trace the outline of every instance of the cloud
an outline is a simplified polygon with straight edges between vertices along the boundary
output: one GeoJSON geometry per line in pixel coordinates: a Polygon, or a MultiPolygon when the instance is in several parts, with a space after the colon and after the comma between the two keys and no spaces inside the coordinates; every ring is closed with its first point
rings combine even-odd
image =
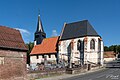
{"type": "Polygon", "coordinates": [[[15,28],[15,29],[20,31],[21,33],[26,35],[30,35],[30,32],[29,31],[25,29],[15,28]]]}
{"type": "Polygon", "coordinates": [[[17,30],[19,30],[22,36],[25,43],[31,42],[30,41],[30,34],[31,34],[28,30],[19,28],[14,28],[17,30]]]}
{"type": "Polygon", "coordinates": [[[57,31],[56,30],[52,30],[52,37],[57,36],[58,36],[57,31]]]}

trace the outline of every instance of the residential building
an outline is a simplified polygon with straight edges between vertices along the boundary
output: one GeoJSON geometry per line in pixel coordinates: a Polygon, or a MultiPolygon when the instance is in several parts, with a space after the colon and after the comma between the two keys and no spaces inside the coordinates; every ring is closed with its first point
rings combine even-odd
{"type": "Polygon", "coordinates": [[[3,26],[0,26],[0,80],[26,80],[26,55],[27,49],[25,44],[19,31],[18,30],[3,26]]]}
{"type": "Polygon", "coordinates": [[[35,45],[34,48],[33,48],[31,53],[30,54],[31,65],[33,65],[39,63],[44,63],[46,59],[47,63],[51,63],[49,64],[53,63],[56,64],[57,62],[57,56],[58,50],[57,49],[57,45],[59,38],[60,37],[50,37],[52,38],[47,38],[43,39],[42,43],[38,45],[35,45]]]}
{"type": "Polygon", "coordinates": [[[113,61],[118,58],[117,57],[116,55],[118,55],[113,51],[105,51],[104,54],[104,62],[108,62],[113,61]]]}

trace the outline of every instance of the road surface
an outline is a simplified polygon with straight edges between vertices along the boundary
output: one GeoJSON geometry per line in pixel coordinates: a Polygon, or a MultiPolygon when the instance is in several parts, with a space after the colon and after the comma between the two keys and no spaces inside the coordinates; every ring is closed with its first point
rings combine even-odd
{"type": "Polygon", "coordinates": [[[120,68],[109,68],[99,71],[91,73],[90,73],[83,75],[75,76],[70,78],[62,79],[63,80],[120,80],[120,68]]]}
{"type": "Polygon", "coordinates": [[[120,80],[120,61],[112,61],[114,62],[107,63],[106,66],[107,68],[102,70],[90,73],[82,75],[76,76],[70,78],[62,79],[63,80],[120,80]]]}

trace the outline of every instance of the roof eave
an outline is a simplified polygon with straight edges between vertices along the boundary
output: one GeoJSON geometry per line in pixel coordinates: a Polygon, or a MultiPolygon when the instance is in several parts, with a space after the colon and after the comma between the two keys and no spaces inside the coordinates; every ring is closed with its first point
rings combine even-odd
{"type": "Polygon", "coordinates": [[[27,52],[28,50],[29,49],[17,48],[10,47],[0,46],[0,49],[9,50],[18,51],[22,51],[27,52]]]}
{"type": "Polygon", "coordinates": [[[65,40],[77,38],[80,38],[88,36],[97,37],[102,37],[99,35],[83,35],[85,36],[81,36],[69,38],[63,39],[61,37],[60,41],[65,40]]]}
{"type": "Polygon", "coordinates": [[[52,52],[48,53],[30,53],[30,56],[39,55],[43,55],[52,54],[56,54],[58,52],[52,52]]]}

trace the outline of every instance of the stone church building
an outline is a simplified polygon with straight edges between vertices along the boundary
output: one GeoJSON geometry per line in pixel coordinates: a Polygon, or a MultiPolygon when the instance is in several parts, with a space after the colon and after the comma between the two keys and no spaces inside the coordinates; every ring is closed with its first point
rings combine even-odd
{"type": "Polygon", "coordinates": [[[95,30],[91,24],[90,24],[88,20],[86,20],[70,23],[65,23],[61,32],[60,36],[56,37],[46,38],[46,35],[43,29],[42,22],[41,24],[40,16],[38,16],[38,20],[37,29],[35,33],[35,39],[34,43],[35,45],[31,53],[30,54],[31,56],[30,61],[31,59],[31,64],[35,64],[43,62],[46,60],[49,62],[53,62],[56,60],[55,64],[56,63],[64,63],[67,67],[67,65],[74,64],[78,65],[78,64],[82,65],[87,64],[99,64],[103,65],[103,51],[104,53],[103,46],[103,41],[101,37],[95,30]],[[54,61],[52,61],[53,59],[54,61]]]}

